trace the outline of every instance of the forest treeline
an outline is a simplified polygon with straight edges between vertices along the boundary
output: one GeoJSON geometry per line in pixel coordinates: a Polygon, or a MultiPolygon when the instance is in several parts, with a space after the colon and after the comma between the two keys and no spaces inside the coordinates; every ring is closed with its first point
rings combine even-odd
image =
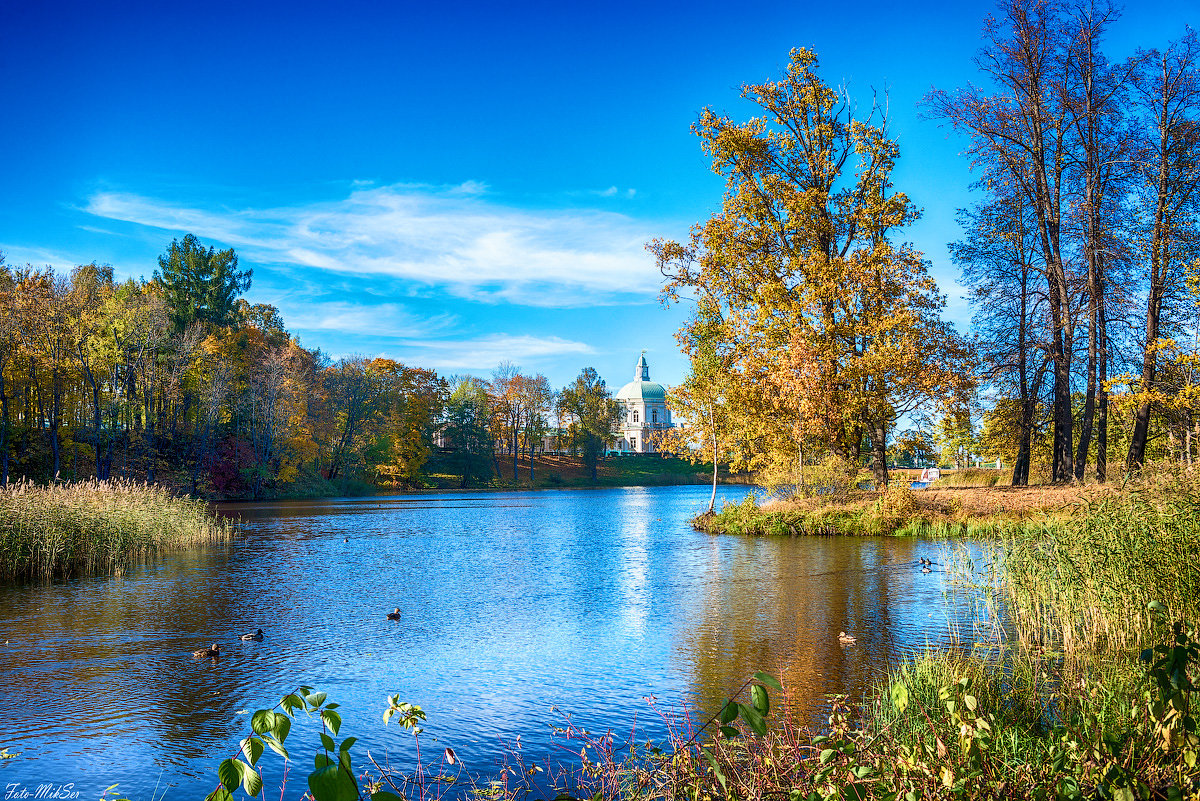
{"type": "Polygon", "coordinates": [[[1121,474],[1160,457],[1191,462],[1199,443],[1200,283],[1200,45],[1193,30],[1161,49],[1143,49],[1122,60],[1107,58],[1103,43],[1118,14],[1110,3],[1003,0],[984,26],[977,80],[960,89],[933,91],[922,103],[923,112],[966,137],[979,200],[959,215],[963,236],[950,247],[973,309],[974,337],[961,336],[941,320],[945,299],[929,276],[927,260],[902,238],[921,212],[891,177],[899,150],[887,130],[886,103],[863,109],[817,74],[816,54],[798,49],[781,79],[745,86],[741,95],[761,113],[743,123],[707,108],[693,128],[727,187],[721,212],[694,227],[688,242],[652,242],[670,300],[686,296],[697,301],[679,337],[692,362],[689,378],[671,397],[679,414],[696,421],[692,444],[733,465],[760,469],[770,484],[805,484],[805,466],[836,460],[871,466],[878,486],[886,485],[888,462],[926,463],[983,457],[1012,467],[1012,483],[1106,479],[1114,459],[1121,474]]]}
{"type": "Polygon", "coordinates": [[[504,362],[489,377],[447,376],[384,358],[334,358],[303,346],[286,328],[277,308],[244,300],[252,273],[240,269],[236,252],[206,247],[190,234],[168,246],[151,278],[117,282],[112,267],[91,263],[62,274],[49,267],[7,265],[0,253],[0,485],[19,479],[132,478],[210,497],[243,498],[364,492],[373,486],[430,487],[437,472],[463,487],[487,482],[500,473],[500,459],[511,459],[515,477],[518,455],[541,449],[548,435],[555,447],[582,456],[593,472],[617,415],[617,405],[594,369],[586,368],[569,386],[556,391],[543,375],[529,375],[504,362]]]}

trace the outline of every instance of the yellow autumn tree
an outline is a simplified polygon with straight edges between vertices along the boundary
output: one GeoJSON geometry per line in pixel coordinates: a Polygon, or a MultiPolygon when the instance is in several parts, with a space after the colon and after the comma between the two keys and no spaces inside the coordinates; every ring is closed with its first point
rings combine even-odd
{"type": "Polygon", "coordinates": [[[792,464],[799,484],[805,460],[833,452],[856,461],[866,441],[877,486],[887,483],[886,447],[889,433],[897,418],[920,407],[964,393],[968,383],[967,346],[939,315],[945,304],[921,254],[895,236],[920,215],[907,196],[892,187],[891,172],[899,150],[886,133],[884,114],[875,106],[864,120],[855,118],[848,96],[819,79],[815,53],[794,49],[786,73],[779,80],[744,86],[740,95],[763,113],[742,123],[705,108],[693,129],[726,185],[721,212],[694,227],[688,243],[657,240],[648,245],[666,279],[663,295],[668,302],[689,298],[721,321],[715,332],[728,355],[726,385],[735,388],[743,433],[740,446],[748,451],[750,464],[776,473],[792,464]]]}

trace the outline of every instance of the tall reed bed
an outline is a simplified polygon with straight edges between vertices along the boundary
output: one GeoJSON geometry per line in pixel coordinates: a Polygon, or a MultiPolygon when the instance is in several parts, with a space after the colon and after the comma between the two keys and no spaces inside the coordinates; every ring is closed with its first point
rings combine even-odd
{"type": "Polygon", "coordinates": [[[1200,486],[1194,481],[1183,480],[1132,487],[1123,493],[1103,496],[1084,504],[1080,514],[1056,524],[1012,529],[1003,542],[1003,592],[1011,620],[1021,637],[1028,641],[1052,640],[1069,649],[1121,651],[1141,646],[1151,625],[1149,604],[1156,601],[1166,606],[1172,618],[1200,622],[1200,486]]]}
{"type": "Polygon", "coordinates": [[[212,514],[204,501],[174,497],[161,487],[124,480],[92,481],[41,486],[26,481],[0,489],[0,579],[47,578],[115,570],[154,553],[184,547],[228,541],[235,534],[233,524],[212,514]]]}

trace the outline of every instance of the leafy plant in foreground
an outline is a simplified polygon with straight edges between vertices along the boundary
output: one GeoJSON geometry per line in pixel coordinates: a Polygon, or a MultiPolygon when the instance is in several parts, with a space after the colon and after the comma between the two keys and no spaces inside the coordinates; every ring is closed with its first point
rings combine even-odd
{"type": "MultiPolygon", "coordinates": [[[[241,741],[237,754],[219,763],[217,771],[220,784],[206,797],[206,801],[231,801],[239,785],[250,797],[257,797],[263,790],[262,768],[258,762],[268,748],[284,758],[285,767],[280,789],[282,798],[291,758],[285,743],[298,712],[302,711],[309,717],[317,716],[321,723],[321,749],[314,754],[314,770],[307,776],[308,794],[314,801],[360,801],[366,797],[374,801],[402,801],[405,792],[393,782],[393,776],[368,757],[381,774],[379,780],[359,781],[367,776],[356,776],[351,751],[358,738],[348,737],[337,743],[342,722],[338,703],[327,703],[327,694],[303,686],[283,697],[274,708],[256,710],[251,717],[252,733],[241,741]],[[385,784],[393,789],[382,789],[385,784]]],[[[399,701],[398,694],[388,697],[388,706],[383,715],[385,725],[396,715],[400,715],[400,723],[417,737],[422,730],[418,724],[427,718],[420,707],[399,701]]],[[[419,747],[416,779],[420,799],[425,799],[427,778],[421,765],[419,747]]],[[[447,748],[444,755],[444,761],[454,764],[457,760],[452,749],[447,748]]],[[[439,769],[437,779],[443,778],[439,769]]]]}

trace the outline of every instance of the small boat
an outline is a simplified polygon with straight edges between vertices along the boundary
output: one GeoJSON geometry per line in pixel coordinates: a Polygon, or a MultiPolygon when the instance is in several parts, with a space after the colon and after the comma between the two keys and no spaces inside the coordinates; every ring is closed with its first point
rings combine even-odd
{"type": "Polygon", "coordinates": [[[402,618],[398,607],[392,612],[387,613],[387,619],[393,621],[398,621],[402,618]]]}
{"type": "Polygon", "coordinates": [[[193,652],[193,656],[197,658],[217,658],[220,654],[220,648],[219,644],[214,643],[211,647],[197,650],[193,652]]]}
{"type": "Polygon", "coordinates": [[[852,644],[856,642],[856,636],[848,635],[843,631],[838,634],[839,643],[844,644],[852,644]]]}
{"type": "Polygon", "coordinates": [[[243,641],[262,641],[265,637],[261,628],[253,633],[248,633],[240,635],[240,639],[243,641]]]}

